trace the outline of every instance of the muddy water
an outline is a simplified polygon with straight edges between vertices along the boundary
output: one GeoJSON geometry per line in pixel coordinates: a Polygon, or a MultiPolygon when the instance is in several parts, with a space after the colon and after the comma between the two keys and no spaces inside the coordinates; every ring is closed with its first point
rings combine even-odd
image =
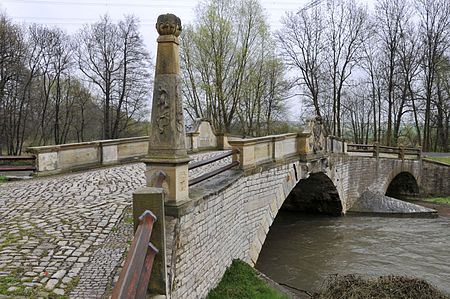
{"type": "Polygon", "coordinates": [[[384,275],[389,274],[413,276],[424,279],[450,294],[450,220],[447,216],[432,219],[365,217],[348,216],[344,217],[314,216],[280,211],[270,230],[258,260],[256,268],[266,274],[279,283],[285,283],[300,289],[311,291],[317,290],[328,275],[337,273],[342,274],[357,273],[367,275],[384,275]]]}

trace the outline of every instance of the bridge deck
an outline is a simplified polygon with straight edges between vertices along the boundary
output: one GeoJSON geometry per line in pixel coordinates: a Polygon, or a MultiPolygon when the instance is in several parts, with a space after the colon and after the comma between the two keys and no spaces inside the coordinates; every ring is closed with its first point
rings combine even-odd
{"type": "MultiPolygon", "coordinates": [[[[41,292],[53,292],[59,295],[68,295],[72,298],[98,298],[108,291],[126,250],[132,237],[131,198],[133,190],[145,185],[144,164],[134,163],[119,166],[25,181],[0,184],[0,276],[14,275],[23,280],[15,286],[16,291],[25,288],[34,288],[41,292]]],[[[230,162],[231,157],[193,170],[189,173],[190,178],[196,177],[207,171],[218,168],[230,162]]],[[[192,162],[209,158],[222,152],[203,153],[192,156],[192,162]]]]}

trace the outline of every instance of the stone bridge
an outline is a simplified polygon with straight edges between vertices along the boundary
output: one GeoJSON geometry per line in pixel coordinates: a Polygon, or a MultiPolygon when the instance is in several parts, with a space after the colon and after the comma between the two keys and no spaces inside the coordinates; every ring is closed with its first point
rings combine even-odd
{"type": "Polygon", "coordinates": [[[31,149],[37,156],[40,173],[59,173],[82,168],[116,164],[145,156],[141,163],[37,179],[26,182],[1,184],[0,192],[0,276],[15,282],[6,291],[7,295],[46,296],[50,293],[78,298],[99,298],[107,295],[116,275],[131,236],[133,218],[129,220],[132,191],[145,186],[133,194],[134,222],[143,209],[151,209],[158,217],[151,240],[159,250],[153,268],[149,291],[170,298],[203,298],[218,282],[234,258],[255,264],[272,222],[281,208],[341,215],[349,211],[370,193],[372,202],[386,195],[402,197],[421,193],[450,194],[450,166],[423,161],[420,150],[384,147],[376,145],[352,145],[330,136],[325,137],[319,122],[309,121],[303,132],[249,139],[229,138],[222,134],[211,136],[213,130],[198,123],[193,134],[186,134],[182,109],[179,70],[178,48],[181,25],[179,18],[169,14],[160,16],[156,26],[159,33],[150,136],[144,138],[84,143],[31,149]],[[188,156],[188,148],[194,151],[200,148],[235,149],[232,159],[228,157],[193,170],[192,163],[213,157],[217,153],[206,153],[188,156]],[[192,179],[231,163],[239,165],[192,186],[192,179]]]}
{"type": "MultiPolygon", "coordinates": [[[[189,188],[189,197],[181,202],[166,200],[164,217],[160,216],[158,223],[164,223],[163,250],[166,265],[163,272],[163,283],[167,296],[173,298],[191,298],[204,297],[218,282],[233,259],[239,258],[251,264],[255,264],[269,228],[280,208],[344,215],[365,192],[371,191],[396,197],[420,193],[443,195],[450,195],[450,167],[437,163],[422,160],[418,150],[348,144],[335,138],[314,134],[314,122],[310,122],[302,134],[287,134],[250,139],[229,138],[229,144],[241,153],[189,171],[189,180],[230,163],[232,159],[240,161],[240,167],[229,170],[189,188]]],[[[23,283],[12,288],[41,288],[41,292],[64,294],[74,298],[100,298],[112,286],[132,233],[130,209],[132,192],[146,185],[145,166],[142,162],[118,166],[111,166],[89,171],[39,178],[24,182],[14,182],[0,185],[0,276],[18,272],[23,283]]],[[[223,153],[216,144],[216,150],[191,155],[191,164],[223,153]]],[[[58,151],[56,156],[64,150],[72,151],[72,158],[82,163],[85,152],[73,150],[81,145],[67,145],[58,151]]],[[[127,147],[135,147],[126,139],[127,147]]],[[[40,154],[50,154],[48,148],[40,154]]],[[[162,195],[160,188],[156,193],[162,195]]]]}
{"type": "Polygon", "coordinates": [[[311,131],[300,134],[289,134],[251,139],[228,141],[234,147],[239,148],[240,154],[233,158],[241,162],[239,170],[230,170],[189,190],[190,200],[180,203],[166,202],[166,208],[167,292],[173,298],[191,298],[204,297],[211,288],[216,285],[232,260],[238,258],[254,265],[257,259],[270,227],[278,212],[282,208],[339,215],[344,214],[367,192],[398,197],[430,193],[445,195],[450,194],[450,166],[422,160],[418,150],[386,148],[375,146],[349,145],[336,139],[320,137],[325,148],[314,151],[313,147],[318,138],[311,131]]]}

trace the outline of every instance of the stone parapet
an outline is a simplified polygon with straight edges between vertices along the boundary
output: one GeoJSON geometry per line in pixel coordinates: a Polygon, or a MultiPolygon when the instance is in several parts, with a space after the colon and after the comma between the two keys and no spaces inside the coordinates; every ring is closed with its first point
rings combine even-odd
{"type": "Polygon", "coordinates": [[[274,135],[256,138],[229,140],[228,143],[234,148],[239,150],[239,153],[233,156],[233,161],[239,161],[241,169],[246,170],[271,162],[278,162],[293,156],[299,155],[301,149],[302,137],[296,133],[287,133],[289,134],[274,135]]]}
{"type": "Polygon", "coordinates": [[[51,174],[69,171],[115,164],[128,161],[133,161],[145,156],[148,151],[148,136],[140,137],[126,138],[111,140],[106,140],[87,142],[35,147],[30,147],[26,151],[36,155],[36,161],[38,174],[51,174]]]}

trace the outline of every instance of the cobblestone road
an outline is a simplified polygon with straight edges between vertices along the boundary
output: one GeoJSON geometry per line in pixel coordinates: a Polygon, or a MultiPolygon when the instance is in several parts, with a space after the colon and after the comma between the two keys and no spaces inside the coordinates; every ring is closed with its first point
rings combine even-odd
{"type": "MultiPolygon", "coordinates": [[[[144,164],[135,163],[126,165],[18,182],[13,182],[0,185],[0,295],[49,297],[53,295],[66,296],[73,298],[101,298],[111,287],[112,281],[132,238],[131,197],[134,190],[145,185],[144,164]]],[[[190,172],[190,178],[231,162],[230,157],[190,172]]],[[[223,152],[210,152],[192,156],[192,162],[205,159],[223,152]]]]}

